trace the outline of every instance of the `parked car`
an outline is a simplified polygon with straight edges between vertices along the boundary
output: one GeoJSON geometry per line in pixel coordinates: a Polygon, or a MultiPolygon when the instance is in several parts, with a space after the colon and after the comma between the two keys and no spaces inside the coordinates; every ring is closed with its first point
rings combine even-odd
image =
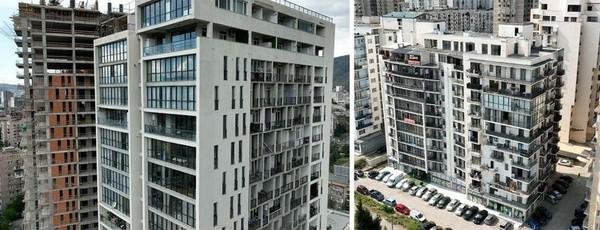
{"type": "Polygon", "coordinates": [[[555,190],[552,190],[551,192],[556,198],[560,200],[560,198],[561,200],[563,195],[559,192],[555,190]]]}
{"type": "Polygon", "coordinates": [[[565,194],[567,193],[567,189],[558,184],[554,183],[551,187],[553,189],[561,193],[561,194],[565,194]]]}
{"type": "Polygon", "coordinates": [[[381,179],[381,182],[386,183],[387,183],[389,179],[393,174],[394,173],[390,172],[381,179]]]}
{"type": "Polygon", "coordinates": [[[480,210],[475,216],[473,219],[473,223],[478,224],[476,225],[482,224],[485,219],[486,217],[487,219],[488,214],[487,210],[480,210]]]}
{"type": "Polygon", "coordinates": [[[484,220],[484,222],[486,225],[493,226],[497,221],[498,220],[496,216],[492,214],[489,214],[484,220]]]}
{"type": "Polygon", "coordinates": [[[558,184],[567,189],[571,186],[570,185],[569,183],[562,180],[557,180],[556,179],[555,184],[558,184]]]}
{"type": "Polygon", "coordinates": [[[539,230],[541,229],[540,225],[535,219],[531,218],[527,221],[527,225],[533,230],[539,230]]]}
{"type": "Polygon", "coordinates": [[[499,225],[500,230],[510,230],[514,227],[513,226],[512,222],[504,221],[499,225]]]}
{"type": "Polygon", "coordinates": [[[384,178],[385,177],[391,173],[388,171],[383,171],[379,173],[375,178],[375,180],[382,181],[384,178]]]}
{"type": "Polygon", "coordinates": [[[449,197],[445,196],[444,197],[439,200],[441,201],[438,201],[436,206],[440,209],[444,209],[446,206],[451,200],[449,197]]]}
{"type": "Polygon", "coordinates": [[[552,204],[557,204],[559,201],[558,197],[557,199],[555,195],[551,194],[546,194],[545,197],[546,200],[552,204]]]}
{"type": "Polygon", "coordinates": [[[428,190],[426,187],[423,187],[421,188],[417,191],[416,196],[417,197],[421,198],[428,190]]]}
{"type": "Polygon", "coordinates": [[[437,193],[437,191],[434,187],[433,189],[429,189],[422,197],[423,200],[426,201],[427,201],[437,193]]]}
{"type": "Polygon", "coordinates": [[[404,184],[410,180],[409,178],[404,178],[398,182],[395,186],[395,188],[400,189],[401,189],[404,184]]]}
{"type": "Polygon", "coordinates": [[[365,175],[363,171],[361,170],[355,170],[355,175],[357,175],[359,177],[364,177],[365,175]]]}
{"type": "Polygon", "coordinates": [[[466,210],[462,216],[464,220],[470,221],[476,214],[479,210],[477,206],[472,206],[466,210]]]}
{"type": "Polygon", "coordinates": [[[439,193],[438,193],[435,195],[428,201],[429,205],[434,206],[436,205],[439,200],[443,197],[443,194],[439,193]]]}
{"type": "Polygon", "coordinates": [[[436,227],[436,224],[435,223],[430,221],[427,221],[421,224],[421,229],[428,230],[436,227]]]}
{"type": "Polygon", "coordinates": [[[552,219],[553,216],[551,212],[546,208],[542,206],[541,206],[539,207],[538,207],[536,211],[540,212],[545,218],[549,220],[552,219]]]}
{"type": "Polygon", "coordinates": [[[426,220],[426,219],[421,212],[420,212],[416,210],[411,210],[409,216],[412,218],[421,222],[425,222],[426,220]]]}
{"type": "Polygon", "coordinates": [[[362,185],[358,185],[356,189],[356,191],[360,193],[361,194],[365,195],[369,195],[369,191],[367,187],[366,189],[366,187],[362,185]]]}
{"type": "Polygon", "coordinates": [[[558,178],[568,181],[569,183],[573,183],[571,182],[575,179],[572,177],[567,175],[563,175],[558,178]]]}
{"type": "Polygon", "coordinates": [[[571,160],[562,158],[562,160],[561,158],[558,162],[558,164],[564,166],[571,167],[573,166],[573,162],[571,160]]]}
{"type": "Polygon", "coordinates": [[[411,187],[415,185],[413,181],[407,181],[409,182],[405,182],[402,186],[402,191],[407,192],[411,187]]]}
{"type": "Polygon", "coordinates": [[[404,178],[406,174],[400,171],[396,171],[392,173],[386,184],[387,186],[391,188],[393,187],[404,178]]]}
{"type": "Polygon", "coordinates": [[[538,210],[534,211],[531,217],[531,218],[536,220],[542,226],[547,224],[548,220],[545,215],[538,210]]]}
{"type": "Polygon", "coordinates": [[[374,179],[379,175],[379,172],[375,171],[370,171],[367,176],[369,177],[367,178],[374,179]]]}
{"type": "Polygon", "coordinates": [[[417,185],[413,186],[412,186],[408,192],[410,194],[408,195],[415,196],[417,191],[418,191],[419,188],[420,190],[420,186],[415,186],[417,185]]]}
{"type": "Polygon", "coordinates": [[[387,198],[383,201],[383,205],[384,204],[391,207],[395,207],[396,203],[396,200],[393,198],[387,197],[389,198],[387,198]]]}
{"type": "Polygon", "coordinates": [[[452,212],[461,204],[458,200],[459,199],[454,199],[447,205],[446,209],[447,211],[452,212]]]}
{"type": "Polygon", "coordinates": [[[383,194],[380,192],[376,190],[372,190],[368,193],[370,193],[370,197],[376,200],[381,202],[382,201],[385,199],[383,194]]]}
{"type": "Polygon", "coordinates": [[[410,209],[404,205],[400,203],[397,203],[395,207],[395,209],[396,211],[405,215],[409,215],[410,213],[410,209]]]}
{"type": "Polygon", "coordinates": [[[465,211],[469,208],[469,206],[465,204],[461,204],[455,211],[454,214],[459,217],[463,215],[465,211]]]}

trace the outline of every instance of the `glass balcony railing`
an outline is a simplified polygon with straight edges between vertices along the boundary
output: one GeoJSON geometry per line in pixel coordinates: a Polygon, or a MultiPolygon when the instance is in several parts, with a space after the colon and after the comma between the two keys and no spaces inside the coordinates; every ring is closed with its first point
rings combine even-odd
{"type": "Polygon", "coordinates": [[[195,131],[191,130],[180,129],[172,128],[156,125],[147,125],[149,124],[145,125],[145,130],[146,132],[165,136],[189,140],[195,140],[196,136],[196,135],[195,131]]]}
{"type": "Polygon", "coordinates": [[[196,39],[194,38],[195,39],[191,39],[179,41],[168,43],[152,46],[146,47],[144,47],[144,56],[148,56],[161,54],[166,53],[181,51],[196,48],[196,39]]]}

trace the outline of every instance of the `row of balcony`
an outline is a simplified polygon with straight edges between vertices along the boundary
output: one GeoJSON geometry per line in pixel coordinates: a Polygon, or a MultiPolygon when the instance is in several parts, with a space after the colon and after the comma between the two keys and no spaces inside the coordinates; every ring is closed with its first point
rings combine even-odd
{"type": "Polygon", "coordinates": [[[294,126],[308,124],[310,123],[310,119],[308,117],[302,118],[303,117],[299,117],[297,118],[285,120],[279,120],[271,122],[259,123],[261,122],[252,122],[250,126],[250,130],[252,134],[262,132],[266,132],[274,130],[286,128],[290,128],[294,126]]]}
{"type": "Polygon", "coordinates": [[[194,141],[196,137],[196,133],[195,130],[184,129],[180,129],[176,128],[166,127],[162,125],[154,125],[146,124],[145,127],[145,132],[156,134],[164,136],[178,138],[190,140],[194,141]]]}
{"type": "Polygon", "coordinates": [[[260,71],[251,71],[251,81],[254,83],[264,82],[267,83],[305,83],[309,84],[312,83],[311,79],[314,79],[314,83],[323,83],[325,78],[321,75],[315,75],[314,78],[310,75],[302,74],[293,74],[271,73],[267,73],[260,71]]]}
{"type": "Polygon", "coordinates": [[[252,104],[252,108],[270,107],[275,106],[288,106],[299,105],[310,104],[311,102],[310,96],[306,96],[302,97],[297,97],[273,98],[257,98],[253,99],[252,104]]]}

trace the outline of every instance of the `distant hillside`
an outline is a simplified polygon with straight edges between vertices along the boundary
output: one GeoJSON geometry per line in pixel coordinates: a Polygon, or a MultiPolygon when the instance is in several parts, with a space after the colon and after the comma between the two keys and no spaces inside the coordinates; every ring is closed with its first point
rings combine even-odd
{"type": "Polygon", "coordinates": [[[9,91],[15,93],[16,95],[20,95],[18,94],[22,93],[22,89],[20,89],[18,85],[14,84],[12,84],[0,83],[0,91],[9,91]]]}
{"type": "Polygon", "coordinates": [[[346,56],[335,57],[334,60],[334,68],[333,87],[338,86],[340,85],[344,87],[344,89],[349,91],[349,55],[344,55],[346,56]]]}

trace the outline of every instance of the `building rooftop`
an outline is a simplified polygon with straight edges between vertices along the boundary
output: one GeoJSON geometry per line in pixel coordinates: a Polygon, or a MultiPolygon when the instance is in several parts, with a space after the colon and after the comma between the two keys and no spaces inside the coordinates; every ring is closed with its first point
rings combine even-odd
{"type": "Polygon", "coordinates": [[[383,17],[401,18],[409,18],[413,19],[423,15],[427,13],[421,12],[414,12],[410,11],[412,12],[392,12],[385,15],[383,17]]]}

